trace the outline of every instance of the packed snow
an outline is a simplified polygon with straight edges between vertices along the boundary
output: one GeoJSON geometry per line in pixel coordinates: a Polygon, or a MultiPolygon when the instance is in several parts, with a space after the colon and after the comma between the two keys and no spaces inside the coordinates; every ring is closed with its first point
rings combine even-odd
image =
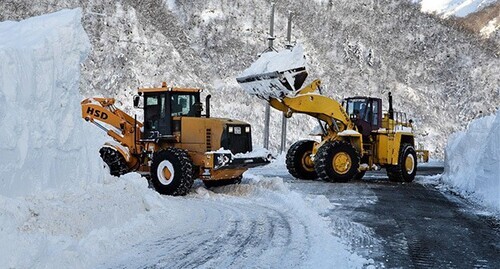
{"type": "Polygon", "coordinates": [[[81,9],[62,11],[18,22],[0,22],[0,126],[3,130],[0,134],[0,171],[2,187],[0,193],[0,264],[7,268],[74,268],[162,266],[173,267],[224,267],[357,268],[372,265],[373,260],[368,260],[352,252],[332,231],[331,223],[320,214],[333,208],[326,198],[318,196],[312,199],[290,189],[283,179],[245,173],[243,184],[218,188],[211,191],[204,188],[201,181],[197,181],[194,190],[186,197],[163,196],[148,187],[147,181],[138,174],[132,173],[116,178],[105,174],[97,151],[103,137],[95,127],[80,119],[79,67],[89,49],[88,39],[80,23],[81,9]],[[137,251],[142,247],[144,259],[137,259],[137,251]]]}
{"type": "Polygon", "coordinates": [[[90,43],[81,24],[81,9],[65,10],[52,14],[28,19],[20,22],[8,21],[0,23],[0,130],[0,181],[1,185],[0,194],[12,197],[20,195],[33,194],[48,188],[65,189],[69,187],[80,187],[88,183],[102,181],[102,175],[99,169],[98,150],[102,138],[82,121],[79,103],[83,97],[79,94],[80,65],[85,59],[90,49],[90,43]]]}
{"type": "Polygon", "coordinates": [[[304,55],[304,51],[303,46],[299,44],[294,46],[292,50],[286,49],[278,51],[270,50],[272,51],[265,52],[259,56],[256,61],[252,63],[250,67],[244,70],[239,76],[242,77],[253,75],[273,72],[277,71],[280,72],[301,67],[305,67],[306,63],[304,55]]]}
{"type": "Polygon", "coordinates": [[[104,184],[89,184],[80,190],[64,191],[48,191],[15,199],[0,196],[0,221],[2,225],[1,236],[8,244],[0,244],[0,263],[9,268],[89,268],[104,267],[137,268],[157,265],[171,267],[214,267],[222,266],[275,268],[284,265],[295,268],[359,268],[371,262],[349,252],[340,240],[332,234],[329,222],[320,215],[333,206],[319,195],[314,200],[290,190],[281,178],[264,177],[246,173],[242,184],[207,190],[198,183],[196,189],[186,197],[163,196],[148,187],[148,183],[137,174],[132,173],[118,178],[109,176],[104,184]],[[142,259],[137,259],[138,250],[142,259]]]}
{"type": "MultiPolygon", "coordinates": [[[[259,56],[256,61],[251,64],[251,66],[244,70],[238,77],[242,79],[250,77],[258,77],[257,79],[249,82],[240,83],[243,89],[248,93],[262,98],[268,100],[269,97],[276,98],[280,98],[285,95],[289,94],[289,90],[283,86],[281,82],[282,78],[287,80],[289,85],[293,87],[295,80],[293,69],[302,68],[306,67],[306,63],[302,45],[298,44],[291,49],[284,49],[280,51],[273,50],[265,52],[259,56]],[[271,75],[268,73],[278,72],[281,76],[271,75]]],[[[292,89],[296,91],[300,89],[292,89]]]]}
{"type": "Polygon", "coordinates": [[[482,204],[500,213],[500,149],[499,145],[500,139],[500,111],[495,114],[474,120],[470,123],[466,130],[453,134],[449,139],[445,153],[445,171],[441,181],[451,186],[457,192],[464,196],[473,198],[482,204]]]}

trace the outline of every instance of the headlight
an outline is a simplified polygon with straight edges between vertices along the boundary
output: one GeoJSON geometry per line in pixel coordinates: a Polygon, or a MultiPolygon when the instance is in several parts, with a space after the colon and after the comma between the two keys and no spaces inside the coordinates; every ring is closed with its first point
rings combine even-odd
{"type": "Polygon", "coordinates": [[[231,125],[229,128],[228,126],[228,131],[229,133],[233,133],[234,129],[231,125]]]}
{"type": "Polygon", "coordinates": [[[245,131],[246,133],[250,133],[250,126],[246,126],[248,127],[245,127],[245,131]]]}

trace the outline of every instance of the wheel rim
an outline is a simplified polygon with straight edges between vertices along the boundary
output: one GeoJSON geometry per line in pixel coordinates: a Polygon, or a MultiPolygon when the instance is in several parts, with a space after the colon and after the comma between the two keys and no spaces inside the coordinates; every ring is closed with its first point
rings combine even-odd
{"type": "Polygon", "coordinates": [[[307,151],[303,156],[301,161],[302,165],[302,166],[305,170],[310,172],[314,171],[314,164],[311,157],[312,151],[307,151]]]}
{"type": "Polygon", "coordinates": [[[412,174],[415,168],[415,160],[412,154],[408,154],[406,158],[405,159],[405,169],[407,173],[408,174],[412,174]]]}
{"type": "Polygon", "coordinates": [[[168,185],[172,183],[173,180],[175,175],[175,171],[173,165],[170,161],[165,160],[159,163],[157,170],[157,176],[160,183],[164,185],[168,185]]]}
{"type": "Polygon", "coordinates": [[[333,167],[335,172],[342,175],[347,173],[350,169],[352,165],[351,157],[345,152],[340,152],[336,154],[335,154],[332,161],[333,167]]]}

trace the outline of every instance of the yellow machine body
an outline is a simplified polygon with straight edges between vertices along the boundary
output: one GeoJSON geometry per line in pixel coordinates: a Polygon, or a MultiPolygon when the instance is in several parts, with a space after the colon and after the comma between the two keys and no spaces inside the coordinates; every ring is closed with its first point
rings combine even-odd
{"type": "MultiPolygon", "coordinates": [[[[170,185],[169,180],[175,176],[172,166],[177,166],[191,170],[194,178],[200,178],[207,181],[226,180],[238,178],[250,167],[266,164],[269,160],[262,158],[235,158],[234,155],[239,153],[243,154],[252,151],[251,128],[248,123],[236,120],[221,118],[212,118],[209,114],[209,95],[207,99],[207,111],[206,115],[201,115],[200,89],[192,88],[179,88],[167,87],[165,83],[159,88],[146,88],[137,90],[143,99],[144,122],[140,122],[115,106],[115,98],[87,98],[81,102],[82,116],[85,120],[94,124],[105,131],[115,142],[106,143],[101,157],[110,159],[111,174],[118,175],[131,171],[136,171],[146,175],[159,174],[165,185],[170,185]],[[170,148],[171,154],[182,156],[184,151],[187,155],[180,163],[175,158],[156,165],[162,165],[153,172],[150,167],[156,163],[154,159],[157,154],[170,148]],[[123,165],[112,165],[116,162],[123,162],[123,165]]],[[[163,191],[167,194],[180,194],[175,191],[163,191]]],[[[134,99],[134,105],[138,105],[140,98],[134,99]]],[[[177,171],[177,173],[188,173],[185,171],[177,171]]]]}
{"type": "MultiPolygon", "coordinates": [[[[412,122],[406,118],[406,114],[392,111],[392,97],[389,95],[390,111],[383,113],[381,99],[369,97],[357,97],[347,98],[342,104],[335,100],[321,94],[321,80],[314,80],[313,82],[297,91],[276,97],[276,93],[267,97],[258,96],[268,101],[273,108],[283,112],[286,117],[290,117],[295,113],[310,115],[318,120],[322,126],[321,142],[299,141],[291,147],[287,156],[287,167],[294,176],[305,179],[315,178],[316,174],[325,180],[343,182],[356,177],[362,177],[365,171],[385,167],[388,171],[389,177],[399,181],[412,181],[415,174],[418,159],[427,163],[429,156],[428,150],[415,150],[414,136],[412,130],[412,122]],[[354,106],[361,106],[364,112],[363,117],[355,113],[354,106]]],[[[287,82],[285,73],[294,74],[296,79],[304,80],[307,73],[303,70],[295,70],[250,76],[237,79],[241,86],[251,92],[256,90],[254,81],[258,81],[261,91],[268,80],[270,92],[277,88],[290,90],[292,88],[287,82]]]]}

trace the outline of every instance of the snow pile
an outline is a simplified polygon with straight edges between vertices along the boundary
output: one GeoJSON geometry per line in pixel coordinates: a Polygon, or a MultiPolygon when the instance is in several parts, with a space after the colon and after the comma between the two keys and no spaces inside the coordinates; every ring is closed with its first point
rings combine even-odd
{"type": "Polygon", "coordinates": [[[467,196],[471,196],[485,205],[495,210],[500,211],[500,149],[499,145],[500,139],[500,111],[495,114],[475,120],[469,124],[467,130],[453,134],[450,138],[446,148],[445,157],[445,172],[442,178],[443,182],[451,186],[462,195],[467,196]]]}
{"type": "Polygon", "coordinates": [[[294,70],[298,68],[302,68],[306,67],[306,63],[303,48],[300,44],[292,48],[292,50],[286,49],[279,51],[269,51],[262,54],[250,67],[246,69],[238,76],[237,80],[245,91],[251,95],[255,95],[267,100],[269,97],[278,98],[288,94],[289,90],[281,84],[284,78],[287,81],[289,85],[293,86],[295,82],[295,75],[298,74],[294,70]]]}
{"type": "MultiPolygon", "coordinates": [[[[145,230],[163,221],[155,218],[154,214],[144,215],[148,212],[167,205],[159,194],[147,188],[147,182],[140,179],[139,174],[130,174],[117,180],[111,178],[105,185],[96,183],[86,185],[79,189],[63,192],[56,190],[49,190],[16,199],[0,196],[0,236],[3,242],[9,242],[9,244],[0,244],[0,263],[7,268],[91,268],[98,262],[115,253],[116,249],[122,249],[124,244],[140,241],[145,230]]],[[[182,217],[170,211],[172,217],[182,221],[182,217]]]]}
{"type": "Polygon", "coordinates": [[[487,6],[492,3],[496,2],[496,0],[417,0],[416,2],[420,2],[422,11],[430,13],[435,12],[443,15],[443,17],[455,16],[460,17],[464,17],[481,9],[487,6]]]}
{"type": "Polygon", "coordinates": [[[90,49],[89,40],[81,24],[81,9],[62,11],[18,22],[8,21],[0,23],[0,130],[0,185],[0,195],[12,196],[23,195],[49,188],[63,188],[87,184],[89,179],[95,181],[99,179],[99,163],[98,148],[93,127],[86,125],[80,116],[80,102],[82,98],[79,92],[80,66],[90,49]]]}
{"type": "Polygon", "coordinates": [[[305,67],[306,63],[304,56],[304,51],[302,45],[298,44],[291,50],[285,49],[281,51],[271,51],[261,54],[259,58],[248,68],[243,71],[240,76],[241,77],[272,72],[276,71],[280,72],[301,67],[305,67]]]}

